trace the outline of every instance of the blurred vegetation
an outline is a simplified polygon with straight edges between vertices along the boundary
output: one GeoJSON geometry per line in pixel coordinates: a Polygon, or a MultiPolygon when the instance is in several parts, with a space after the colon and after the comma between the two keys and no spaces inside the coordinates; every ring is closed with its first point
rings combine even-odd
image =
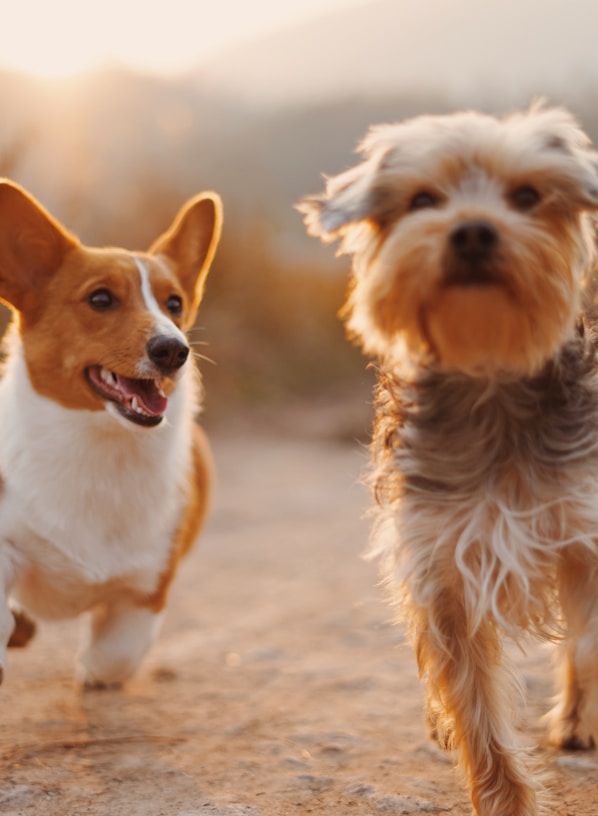
{"type": "MultiPolygon", "coordinates": [[[[348,277],[349,259],[334,259],[334,249],[306,236],[300,216],[292,207],[300,197],[323,189],[322,173],[334,174],[355,162],[354,148],[370,124],[399,120],[425,112],[440,113],[471,106],[498,113],[513,107],[490,98],[450,99],[440,93],[344,99],[302,107],[251,109],[242,100],[215,98],[193,77],[168,80],[109,70],[83,79],[51,86],[11,74],[0,74],[4,118],[0,136],[0,174],[8,175],[29,189],[48,209],[87,244],[145,249],[170,223],[186,198],[204,189],[215,189],[224,197],[225,230],[191,339],[200,360],[207,392],[206,418],[211,421],[262,406],[352,398],[364,404],[372,380],[365,358],[347,340],[337,313],[344,300],[348,277]]],[[[571,108],[595,142],[598,138],[597,91],[579,82],[568,97],[548,100],[571,108]]]]}
{"type": "MultiPolygon", "coordinates": [[[[336,264],[330,259],[324,265],[284,256],[276,245],[276,226],[263,216],[250,224],[236,215],[226,224],[191,340],[207,393],[204,415],[207,422],[230,420],[239,410],[250,411],[285,401],[334,400],[367,380],[366,363],[358,350],[347,341],[337,313],[344,300],[347,284],[348,261],[336,264]]],[[[88,242],[146,248],[171,222],[183,202],[180,191],[147,168],[130,188],[129,218],[122,218],[123,204],[115,213],[102,200],[86,203],[74,186],[64,200],[66,227],[84,208],[86,228],[93,236],[88,242]]],[[[29,140],[21,136],[8,146],[0,157],[0,175],[12,176],[28,150],[29,140]]],[[[0,332],[6,327],[10,312],[0,305],[0,332]]],[[[301,217],[290,208],[300,226],[301,217]]]]}
{"type": "Polygon", "coordinates": [[[347,274],[340,270],[324,269],[277,258],[267,222],[259,222],[241,231],[225,235],[209,278],[196,329],[193,334],[196,352],[213,360],[214,364],[199,361],[210,397],[207,410],[211,413],[213,405],[224,406],[241,402],[249,407],[280,400],[332,397],[351,388],[356,381],[364,379],[365,361],[357,349],[347,342],[337,313],[344,300],[347,274]]]}

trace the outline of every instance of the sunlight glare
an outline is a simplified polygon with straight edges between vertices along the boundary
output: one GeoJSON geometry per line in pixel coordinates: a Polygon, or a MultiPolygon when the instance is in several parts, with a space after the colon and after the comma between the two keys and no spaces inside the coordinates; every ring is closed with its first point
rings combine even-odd
{"type": "Polygon", "coordinates": [[[3,18],[3,43],[0,55],[0,67],[23,72],[48,79],[65,77],[107,64],[116,63],[157,74],[176,74],[194,67],[219,48],[247,36],[333,8],[366,1],[363,0],[253,0],[250,4],[243,0],[170,0],[166,3],[149,3],[138,0],[105,0],[101,3],[86,3],[79,0],[19,0],[3,18]]]}

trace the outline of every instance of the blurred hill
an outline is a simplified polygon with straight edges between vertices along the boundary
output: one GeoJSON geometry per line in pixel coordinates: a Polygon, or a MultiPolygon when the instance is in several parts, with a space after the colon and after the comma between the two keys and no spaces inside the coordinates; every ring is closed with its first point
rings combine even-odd
{"type": "Polygon", "coordinates": [[[202,69],[202,74],[214,85],[261,103],[284,104],[326,99],[351,92],[358,95],[420,93],[442,88],[456,105],[465,96],[482,103],[490,94],[503,105],[519,104],[536,93],[567,93],[577,81],[589,87],[598,80],[598,61],[596,57],[596,32],[598,28],[598,4],[593,0],[374,0],[279,32],[275,37],[259,38],[222,52],[202,69]]]}
{"type": "Polygon", "coordinates": [[[0,158],[11,172],[89,241],[148,242],[164,211],[204,186],[217,188],[226,199],[228,223],[268,220],[273,241],[284,251],[326,261],[331,255],[306,239],[292,204],[302,195],[320,189],[322,172],[334,173],[351,163],[353,148],[369,124],[427,112],[439,112],[469,106],[498,111],[525,105],[538,94],[574,108],[592,135],[598,134],[598,54],[595,41],[598,28],[598,2],[585,0],[374,0],[241,44],[200,66],[190,75],[166,80],[115,69],[70,80],[43,82],[12,74],[0,74],[0,97],[3,114],[0,132],[0,158]],[[149,189],[157,191],[151,206],[156,218],[145,216],[149,189]]]}
{"type": "Polygon", "coordinates": [[[347,262],[306,235],[293,204],[302,196],[322,189],[322,173],[335,174],[354,161],[353,150],[370,123],[397,120],[424,112],[445,112],[469,106],[497,112],[524,105],[537,94],[571,108],[598,142],[598,53],[594,43],[598,22],[598,4],[585,0],[376,0],[270,36],[254,39],[202,65],[189,75],[167,80],[115,68],[63,81],[44,82],[11,73],[1,73],[0,172],[23,184],[87,243],[144,249],[167,226],[186,197],[209,187],[221,192],[225,206],[225,231],[200,315],[202,352],[218,364],[204,366],[209,391],[219,407],[300,397],[308,400],[357,388],[365,396],[370,384],[363,359],[345,340],[336,315],[346,288],[347,262]]]}
{"type": "MultiPolygon", "coordinates": [[[[186,197],[207,186],[217,189],[227,201],[227,221],[236,225],[268,220],[271,234],[281,240],[283,251],[307,252],[310,257],[318,253],[318,243],[305,239],[300,219],[292,207],[300,196],[321,189],[323,171],[335,172],[351,161],[354,146],[372,120],[413,115],[427,108],[448,108],[442,95],[335,99],[322,104],[268,108],[255,107],[233,95],[215,94],[208,84],[202,84],[194,77],[166,80],[116,69],[60,82],[42,82],[14,74],[0,73],[0,89],[4,118],[0,136],[0,169],[27,187],[87,241],[127,243],[142,247],[153,238],[156,227],[186,197]]],[[[330,259],[329,250],[320,257],[330,259]]]]}

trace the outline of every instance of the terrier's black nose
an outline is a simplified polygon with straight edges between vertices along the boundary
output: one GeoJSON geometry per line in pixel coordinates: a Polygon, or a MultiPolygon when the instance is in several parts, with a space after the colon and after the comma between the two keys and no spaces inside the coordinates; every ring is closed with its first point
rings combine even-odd
{"type": "Polygon", "coordinates": [[[189,354],[189,348],[185,343],[175,337],[161,336],[153,337],[147,344],[146,349],[148,356],[158,369],[165,374],[171,373],[179,369],[186,361],[189,354]]]}
{"type": "Polygon", "coordinates": [[[491,223],[481,220],[471,220],[460,223],[450,234],[450,241],[454,250],[462,259],[470,261],[480,260],[489,255],[498,242],[498,233],[496,229],[491,223]]]}

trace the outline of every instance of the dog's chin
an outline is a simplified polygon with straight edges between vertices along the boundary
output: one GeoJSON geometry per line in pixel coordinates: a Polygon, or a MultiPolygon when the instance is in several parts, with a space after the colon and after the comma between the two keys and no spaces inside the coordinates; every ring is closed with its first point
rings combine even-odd
{"type": "Polygon", "coordinates": [[[93,365],[85,369],[85,378],[91,390],[105,401],[113,414],[115,410],[117,415],[134,424],[147,428],[155,427],[162,422],[167,407],[168,401],[162,387],[161,379],[142,379],[130,378],[112,371],[100,365],[93,365]]]}
{"type": "Polygon", "coordinates": [[[422,322],[430,345],[442,366],[474,375],[491,375],[502,373],[519,376],[531,376],[537,373],[549,358],[554,355],[572,328],[572,316],[566,305],[553,303],[553,309],[532,309],[529,304],[520,303],[505,287],[486,279],[484,283],[476,284],[471,279],[466,286],[453,284],[442,287],[434,301],[424,309],[422,322]]]}
{"type": "Polygon", "coordinates": [[[488,287],[495,287],[504,286],[504,281],[501,275],[492,269],[491,267],[462,265],[454,265],[445,275],[443,282],[443,287],[455,287],[467,289],[484,289],[488,287]]]}

